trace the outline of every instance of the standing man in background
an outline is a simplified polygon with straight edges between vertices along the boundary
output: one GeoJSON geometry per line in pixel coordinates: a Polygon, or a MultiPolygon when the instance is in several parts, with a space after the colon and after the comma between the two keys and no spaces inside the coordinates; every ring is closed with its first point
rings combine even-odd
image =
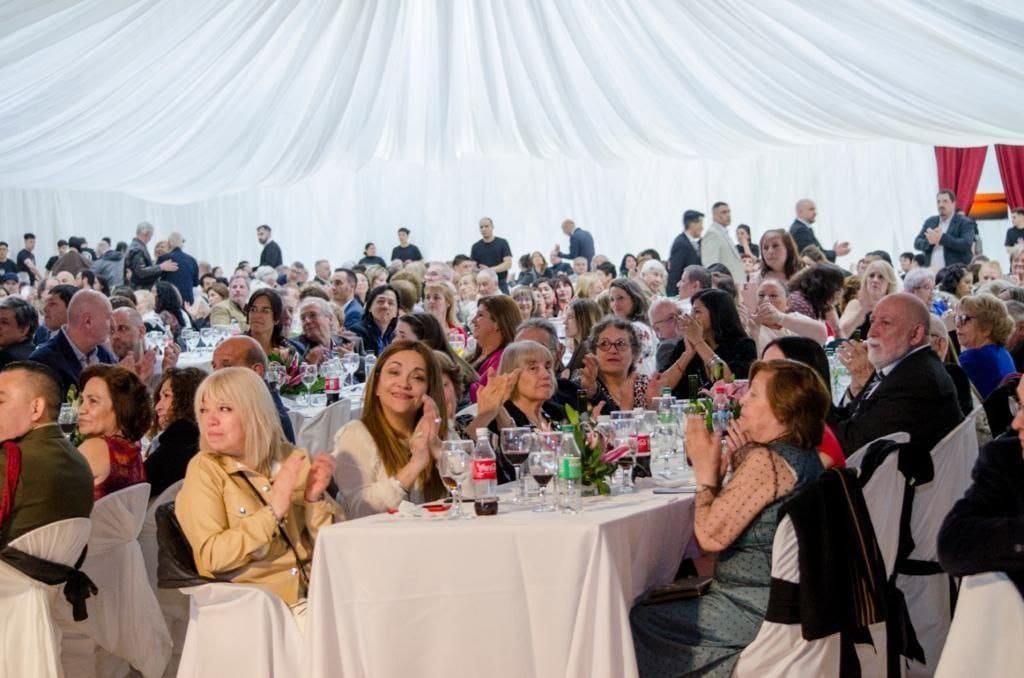
{"type": "Polygon", "coordinates": [[[731,222],[731,210],[728,204],[723,202],[716,202],[712,208],[712,223],[708,225],[701,240],[700,256],[702,265],[706,268],[715,263],[721,264],[727,268],[737,288],[746,281],[746,273],[733,241],[727,230],[731,222]]]}
{"type": "Polygon", "coordinates": [[[190,305],[194,303],[194,288],[199,284],[198,273],[198,265],[195,259],[181,249],[186,240],[179,232],[172,232],[168,237],[168,244],[171,248],[169,252],[160,256],[157,260],[158,264],[168,261],[176,262],[178,268],[174,271],[166,272],[161,276],[163,280],[172,284],[177,288],[184,302],[190,305]]]}
{"type": "Polygon", "coordinates": [[[666,294],[671,295],[676,289],[687,267],[701,264],[700,244],[703,231],[703,222],[704,214],[694,210],[685,210],[682,220],[684,231],[676,237],[671,246],[666,287],[666,294]]]}
{"type": "Polygon", "coordinates": [[[25,233],[23,237],[24,247],[18,253],[16,258],[17,272],[20,273],[24,272],[28,275],[30,285],[34,285],[44,277],[37,268],[33,251],[36,243],[36,236],[32,233],[25,233]]]}
{"type": "MultiPolygon", "coordinates": [[[[592,235],[588,232],[576,226],[573,220],[567,219],[562,222],[561,227],[562,232],[569,237],[570,246],[568,255],[564,257],[571,261],[581,257],[587,261],[587,270],[590,270],[595,253],[595,247],[592,235]]],[[[551,266],[557,265],[563,257],[558,244],[557,243],[551,253],[551,266]]]]}
{"type": "Polygon", "coordinates": [[[816,205],[811,199],[802,199],[797,202],[795,207],[796,217],[790,228],[790,234],[796,243],[798,252],[802,252],[805,247],[813,245],[819,248],[830,262],[835,263],[837,256],[846,256],[850,250],[850,242],[843,241],[834,243],[834,248],[830,250],[824,248],[818,240],[813,230],[812,226],[816,219],[816,205]]]}
{"type": "Polygon", "coordinates": [[[405,263],[423,260],[423,256],[417,246],[409,243],[410,230],[404,226],[398,229],[399,246],[393,248],[391,255],[391,261],[398,260],[405,263]]]}
{"type": "Polygon", "coordinates": [[[512,265],[512,253],[507,240],[494,236],[494,227],[493,222],[489,217],[480,218],[479,225],[481,239],[472,245],[470,256],[479,266],[492,270],[497,276],[498,286],[502,293],[508,294],[507,273],[512,265]]]}
{"type": "Polygon", "coordinates": [[[259,242],[263,247],[260,257],[258,266],[267,266],[276,269],[283,264],[283,256],[280,248],[278,244],[272,240],[272,228],[268,225],[260,225],[257,229],[257,237],[259,242]]]}
{"type": "Polygon", "coordinates": [[[977,225],[973,220],[957,210],[955,193],[949,189],[941,189],[937,195],[937,203],[938,215],[930,217],[925,221],[914,243],[915,248],[923,252],[926,260],[926,265],[935,271],[952,264],[960,263],[968,265],[973,257],[972,247],[977,236],[977,225]]]}

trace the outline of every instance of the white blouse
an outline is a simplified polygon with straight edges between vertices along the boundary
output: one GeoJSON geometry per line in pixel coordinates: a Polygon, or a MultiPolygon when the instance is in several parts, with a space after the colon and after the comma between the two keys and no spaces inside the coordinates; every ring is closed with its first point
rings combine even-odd
{"type": "Polygon", "coordinates": [[[377,447],[370,433],[361,420],[353,420],[341,428],[336,435],[333,455],[336,461],[334,477],[339,489],[338,502],[344,505],[346,516],[350,519],[381,513],[391,509],[396,509],[404,499],[418,504],[426,501],[419,479],[413,488],[407,493],[396,478],[388,476],[383,464],[377,447]]]}

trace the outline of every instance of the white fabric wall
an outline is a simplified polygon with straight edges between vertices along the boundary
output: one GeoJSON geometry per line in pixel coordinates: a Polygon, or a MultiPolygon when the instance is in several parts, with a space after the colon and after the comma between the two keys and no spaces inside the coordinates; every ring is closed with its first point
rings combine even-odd
{"type": "Polygon", "coordinates": [[[656,247],[666,258],[684,210],[692,207],[710,215],[710,204],[723,199],[733,207],[733,224],[750,223],[757,238],[767,228],[789,226],[797,198],[810,197],[819,203],[818,237],[828,247],[837,238],[853,242],[852,260],[871,249],[908,250],[924,218],[935,212],[936,173],[933,147],[896,142],[868,142],[767,151],[736,161],[649,159],[611,168],[587,161],[468,157],[444,169],[431,170],[420,165],[375,159],[359,170],[326,170],[291,186],[246,191],[191,204],[160,204],[117,193],[44,189],[0,189],[0,230],[16,252],[24,229],[37,233],[39,258],[52,251],[58,238],[82,234],[93,244],[102,236],[128,240],[138,222],[146,219],[156,226],[158,239],[174,229],[186,234],[186,250],[201,258],[230,267],[239,259],[256,259],[260,250],[254,234],[257,224],[270,223],[288,261],[327,257],[335,264],[358,257],[366,240],[374,240],[385,259],[396,242],[395,230],[402,224],[412,228],[412,239],[428,258],[447,258],[467,250],[478,237],[477,220],[484,215],[494,218],[497,233],[509,240],[515,256],[535,248],[547,254],[556,241],[565,243],[558,224],[568,216],[595,235],[597,251],[618,260],[624,252],[656,247]]]}

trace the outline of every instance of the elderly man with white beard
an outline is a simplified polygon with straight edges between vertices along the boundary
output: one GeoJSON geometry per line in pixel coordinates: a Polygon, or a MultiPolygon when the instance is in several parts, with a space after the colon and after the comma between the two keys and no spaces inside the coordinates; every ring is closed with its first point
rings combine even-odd
{"type": "Polygon", "coordinates": [[[851,385],[841,404],[830,412],[828,421],[847,456],[878,437],[900,431],[910,433],[909,449],[915,457],[929,454],[934,445],[963,420],[954,383],[929,344],[930,312],[920,299],[906,292],[885,296],[876,306],[866,342],[849,342],[840,349],[840,358],[850,371],[851,385]]]}

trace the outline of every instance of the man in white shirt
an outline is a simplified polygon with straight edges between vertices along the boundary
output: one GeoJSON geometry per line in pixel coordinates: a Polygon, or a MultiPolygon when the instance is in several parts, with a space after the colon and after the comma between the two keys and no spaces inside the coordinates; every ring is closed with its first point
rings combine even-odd
{"type": "Polygon", "coordinates": [[[732,239],[727,230],[731,222],[731,210],[728,204],[721,202],[716,202],[712,208],[712,222],[706,227],[701,242],[700,256],[702,265],[706,268],[713,264],[718,263],[723,265],[728,269],[733,280],[738,287],[747,281],[744,267],[732,239]]]}

